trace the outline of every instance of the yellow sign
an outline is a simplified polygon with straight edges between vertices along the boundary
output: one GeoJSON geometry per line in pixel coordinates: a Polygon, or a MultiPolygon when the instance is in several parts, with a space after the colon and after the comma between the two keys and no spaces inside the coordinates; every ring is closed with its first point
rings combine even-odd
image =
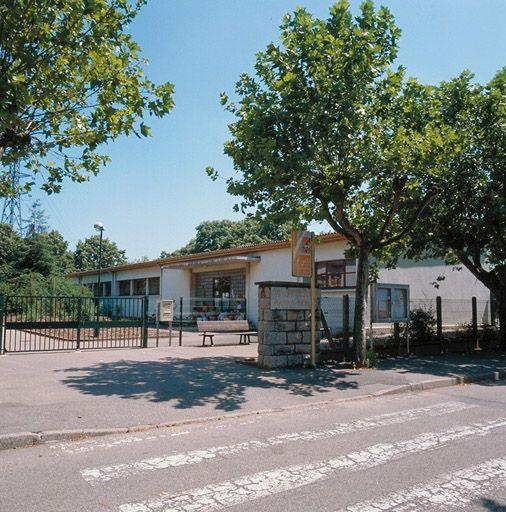
{"type": "Polygon", "coordinates": [[[292,231],[292,275],[296,277],[311,277],[313,272],[313,233],[308,231],[292,231]]]}

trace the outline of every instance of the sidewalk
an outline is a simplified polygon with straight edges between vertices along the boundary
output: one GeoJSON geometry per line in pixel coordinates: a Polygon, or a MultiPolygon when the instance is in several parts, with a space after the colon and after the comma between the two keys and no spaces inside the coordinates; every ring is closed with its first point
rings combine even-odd
{"type": "Polygon", "coordinates": [[[167,347],[165,342],[160,348],[14,355],[0,357],[1,390],[0,395],[0,435],[24,432],[129,428],[144,425],[162,425],[200,418],[299,406],[324,401],[350,399],[366,396],[422,389],[458,383],[455,377],[490,378],[495,371],[506,372],[506,354],[496,355],[483,354],[471,357],[423,358],[403,358],[383,361],[379,370],[356,370],[325,367],[313,371],[305,369],[283,370],[261,370],[237,360],[256,356],[257,345],[239,346],[233,337],[230,345],[203,348],[195,346],[167,347]]]}

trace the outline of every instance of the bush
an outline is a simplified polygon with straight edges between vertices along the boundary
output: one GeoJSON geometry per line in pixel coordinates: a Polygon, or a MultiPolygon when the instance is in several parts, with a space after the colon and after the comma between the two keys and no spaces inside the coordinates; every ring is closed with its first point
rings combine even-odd
{"type": "Polygon", "coordinates": [[[411,342],[422,344],[431,342],[435,336],[435,332],[436,320],[433,311],[429,309],[427,310],[419,308],[411,311],[407,328],[411,342]]]}
{"type": "Polygon", "coordinates": [[[378,356],[374,349],[369,349],[366,351],[366,355],[364,361],[364,366],[367,368],[376,368],[378,365],[378,356]]]}

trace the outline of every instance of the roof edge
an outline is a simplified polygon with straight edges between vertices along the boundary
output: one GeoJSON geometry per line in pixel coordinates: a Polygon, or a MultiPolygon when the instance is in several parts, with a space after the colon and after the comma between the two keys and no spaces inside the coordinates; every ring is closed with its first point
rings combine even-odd
{"type": "MultiPolygon", "coordinates": [[[[162,258],[136,263],[128,263],[111,267],[101,268],[102,273],[123,271],[172,264],[212,258],[222,256],[239,255],[252,252],[260,252],[290,247],[291,243],[289,240],[282,241],[268,242],[261,244],[249,245],[233,247],[214,251],[209,251],[188,255],[177,256],[166,258],[162,258]]],[[[345,240],[343,236],[337,233],[328,233],[326,234],[316,235],[317,243],[328,243],[336,241],[345,240]]],[[[67,274],[67,277],[78,277],[97,274],[97,269],[74,272],[67,274]]]]}

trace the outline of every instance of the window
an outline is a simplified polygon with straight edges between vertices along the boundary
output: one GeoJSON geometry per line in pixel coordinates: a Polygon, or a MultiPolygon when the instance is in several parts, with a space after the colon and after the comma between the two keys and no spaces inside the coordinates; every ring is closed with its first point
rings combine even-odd
{"type": "Polygon", "coordinates": [[[160,293],[160,278],[158,277],[151,277],[153,278],[148,278],[148,291],[149,295],[159,295],[160,293]]]}
{"type": "Polygon", "coordinates": [[[407,320],[409,309],[409,285],[375,284],[373,291],[374,298],[373,319],[374,322],[397,322],[407,320]]]}
{"type": "Polygon", "coordinates": [[[129,296],[131,295],[130,286],[131,281],[129,280],[120,280],[119,282],[118,280],[119,290],[119,295],[122,296],[129,296]]]}
{"type": "Polygon", "coordinates": [[[142,278],[144,279],[137,279],[133,280],[133,286],[134,290],[133,294],[136,295],[145,295],[146,293],[146,279],[142,278]]]}
{"type": "Polygon", "coordinates": [[[317,285],[321,288],[333,288],[356,287],[356,275],[355,260],[349,260],[341,259],[339,260],[335,260],[319,262],[316,263],[316,275],[317,285]]]}
{"type": "Polygon", "coordinates": [[[213,279],[213,296],[216,298],[230,298],[231,282],[231,277],[219,277],[213,279]]]}
{"type": "Polygon", "coordinates": [[[102,296],[107,297],[111,296],[111,282],[109,281],[102,283],[102,296]]]}

